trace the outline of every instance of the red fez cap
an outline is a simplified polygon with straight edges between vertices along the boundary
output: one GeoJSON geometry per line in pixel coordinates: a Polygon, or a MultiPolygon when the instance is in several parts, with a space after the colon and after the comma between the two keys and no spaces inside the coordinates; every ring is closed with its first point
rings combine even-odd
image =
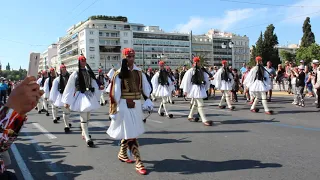
{"type": "Polygon", "coordinates": [[[79,56],[78,60],[81,61],[86,60],[85,56],[81,55],[82,56],[79,56]]]}
{"type": "Polygon", "coordinates": [[[48,71],[44,70],[43,69],[42,74],[46,74],[47,72],[48,71]]]}
{"type": "Polygon", "coordinates": [[[52,72],[56,70],[54,68],[50,68],[50,72],[52,72]]]}
{"type": "Polygon", "coordinates": [[[60,67],[60,69],[65,68],[67,67],[63,64],[61,64],[60,67]]]}
{"type": "Polygon", "coordinates": [[[200,62],[200,58],[197,56],[193,58],[193,62],[196,63],[200,62]]]}
{"type": "Polygon", "coordinates": [[[227,63],[227,60],[223,60],[220,62],[224,65],[228,64],[227,63]]]}
{"type": "Polygon", "coordinates": [[[159,65],[164,65],[165,64],[164,61],[159,61],[159,65]]]}
{"type": "Polygon", "coordinates": [[[167,68],[165,69],[170,70],[170,67],[168,66],[165,67],[167,68]]]}
{"type": "Polygon", "coordinates": [[[152,68],[148,68],[148,71],[152,71],[152,68]]]}
{"type": "Polygon", "coordinates": [[[126,56],[131,55],[135,55],[135,51],[131,48],[126,48],[124,49],[123,49],[122,53],[124,53],[122,54],[126,56]]]}
{"type": "Polygon", "coordinates": [[[101,71],[102,73],[102,69],[98,69],[99,74],[101,71]]]}
{"type": "Polygon", "coordinates": [[[262,60],[261,56],[257,56],[256,58],[256,62],[261,61],[262,61],[262,60]]]}

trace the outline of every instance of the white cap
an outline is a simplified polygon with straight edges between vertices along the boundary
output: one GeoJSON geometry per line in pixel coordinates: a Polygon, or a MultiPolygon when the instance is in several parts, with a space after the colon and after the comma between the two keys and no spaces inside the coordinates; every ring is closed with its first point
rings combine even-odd
{"type": "Polygon", "coordinates": [[[300,65],[298,68],[302,70],[306,69],[305,68],[304,65],[300,65]]]}
{"type": "Polygon", "coordinates": [[[315,64],[319,64],[319,60],[313,60],[312,63],[315,64]]]}
{"type": "Polygon", "coordinates": [[[300,60],[300,63],[303,63],[304,61],[305,60],[300,60]]]}

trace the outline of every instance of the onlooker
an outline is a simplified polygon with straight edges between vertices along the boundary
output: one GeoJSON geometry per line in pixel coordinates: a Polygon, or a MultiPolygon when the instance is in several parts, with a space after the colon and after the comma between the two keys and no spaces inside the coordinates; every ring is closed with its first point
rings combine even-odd
{"type": "Polygon", "coordinates": [[[305,80],[304,65],[300,65],[298,68],[298,72],[296,71],[294,71],[296,78],[296,88],[295,90],[296,100],[295,100],[297,104],[298,105],[302,107],[304,107],[305,106],[304,101],[304,94],[305,80]]]}
{"type": "Polygon", "coordinates": [[[276,75],[276,71],[272,66],[272,65],[271,61],[268,61],[267,64],[266,69],[269,73],[271,82],[270,83],[270,90],[266,93],[270,96],[269,97],[267,101],[270,102],[271,102],[272,93],[273,85],[273,80],[276,75]]]}
{"type": "Polygon", "coordinates": [[[281,83],[283,87],[283,90],[285,90],[285,85],[284,81],[285,75],[285,71],[282,66],[283,65],[279,64],[278,67],[276,74],[276,84],[278,84],[279,89],[281,92],[281,83]]]}
{"type": "Polygon", "coordinates": [[[0,95],[1,93],[0,98],[0,102],[5,104],[7,99],[7,96],[8,86],[5,82],[5,80],[2,80],[0,84],[0,95]]]}
{"type": "Polygon", "coordinates": [[[10,157],[7,152],[11,145],[16,139],[22,127],[26,120],[26,114],[33,109],[36,105],[39,99],[43,95],[43,91],[41,91],[39,86],[36,82],[36,77],[27,77],[23,82],[18,85],[11,93],[6,104],[0,108],[0,169],[0,180],[7,178],[7,180],[9,175],[11,179],[16,179],[13,174],[5,170],[5,166],[10,165],[10,157]]]}
{"type": "Polygon", "coordinates": [[[240,72],[241,78],[243,74],[247,71],[246,64],[247,63],[243,63],[242,67],[240,68],[240,72]]]}
{"type": "Polygon", "coordinates": [[[232,99],[234,102],[238,102],[237,92],[239,91],[240,81],[238,73],[238,70],[237,69],[233,69],[234,79],[233,87],[232,88],[232,92],[231,90],[232,94],[232,99]]]}

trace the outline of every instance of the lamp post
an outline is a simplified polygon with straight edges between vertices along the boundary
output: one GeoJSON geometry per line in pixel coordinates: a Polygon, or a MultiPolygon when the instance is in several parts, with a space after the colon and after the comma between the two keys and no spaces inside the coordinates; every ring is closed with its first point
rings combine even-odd
{"type": "Polygon", "coordinates": [[[144,53],[144,42],[142,45],[142,54],[143,66],[143,70],[145,70],[145,66],[144,53]]]}
{"type": "MultiPolygon", "coordinates": [[[[229,41],[228,46],[224,41],[221,45],[221,46],[223,49],[227,49],[227,57],[229,55],[228,50],[230,47],[231,51],[234,45],[235,44],[231,41],[229,41]]],[[[233,59],[231,55],[232,66],[234,66],[233,59]]],[[[232,56],[232,53],[231,54],[232,56]]]]}

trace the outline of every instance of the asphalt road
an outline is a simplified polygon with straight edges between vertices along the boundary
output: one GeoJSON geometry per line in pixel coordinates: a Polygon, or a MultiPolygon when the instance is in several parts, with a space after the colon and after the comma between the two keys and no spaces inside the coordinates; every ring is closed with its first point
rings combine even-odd
{"type": "Polygon", "coordinates": [[[28,180],[74,179],[89,180],[132,180],[136,179],[165,180],[258,180],[270,179],[275,180],[320,180],[319,164],[320,160],[320,125],[319,110],[314,107],[312,99],[306,99],[306,108],[296,107],[291,104],[292,97],[279,93],[269,105],[277,114],[270,116],[263,113],[250,113],[249,107],[240,96],[240,102],[235,104],[237,111],[222,110],[217,108],[218,99],[206,101],[206,112],[209,119],[215,121],[215,126],[209,127],[203,126],[202,123],[188,122],[187,117],[189,110],[189,103],[179,99],[175,99],[175,105],[169,105],[168,109],[174,114],[174,119],[159,117],[156,112],[152,114],[145,125],[147,132],[139,138],[141,155],[146,167],[150,173],[144,177],[135,172],[134,165],[121,163],[116,157],[119,149],[118,141],[113,140],[105,133],[110,123],[107,119],[108,106],[101,107],[99,111],[92,113],[90,124],[90,133],[96,144],[96,148],[88,148],[81,137],[79,115],[75,113],[72,114],[72,133],[68,134],[64,133],[62,120],[59,124],[53,124],[52,117],[47,117],[43,114],[38,115],[36,111],[31,112],[27,124],[10,152],[12,163],[10,170],[16,172],[20,180],[24,177],[28,180]]]}

